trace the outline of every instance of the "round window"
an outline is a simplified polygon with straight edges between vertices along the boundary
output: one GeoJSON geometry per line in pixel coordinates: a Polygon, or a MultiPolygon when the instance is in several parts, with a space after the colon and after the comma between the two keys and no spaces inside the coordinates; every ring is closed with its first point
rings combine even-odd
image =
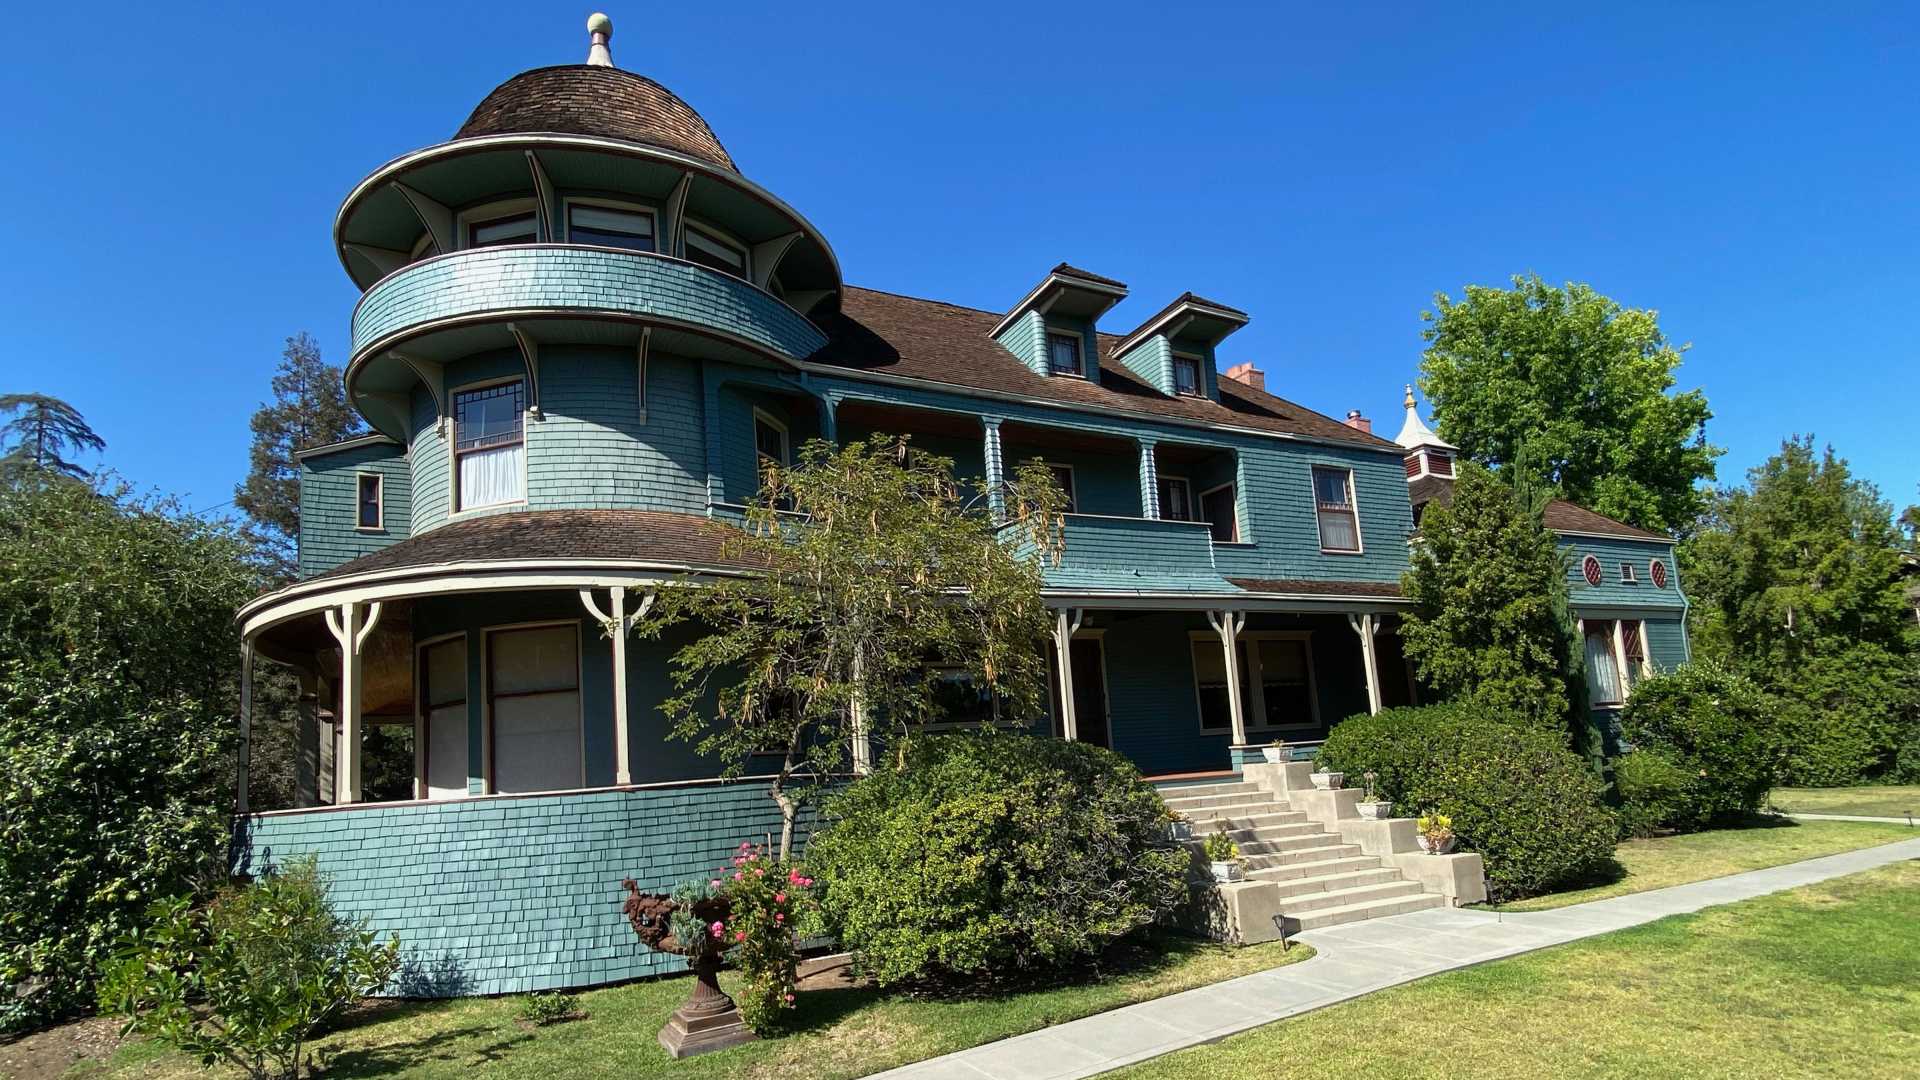
{"type": "Polygon", "coordinates": [[[1668,581],[1668,574],[1666,566],[1663,561],[1656,559],[1650,562],[1650,577],[1656,587],[1663,588],[1667,587],[1668,581]]]}
{"type": "Polygon", "coordinates": [[[1603,582],[1603,572],[1601,564],[1597,557],[1589,555],[1583,559],[1582,568],[1583,575],[1589,585],[1597,587],[1603,582]]]}

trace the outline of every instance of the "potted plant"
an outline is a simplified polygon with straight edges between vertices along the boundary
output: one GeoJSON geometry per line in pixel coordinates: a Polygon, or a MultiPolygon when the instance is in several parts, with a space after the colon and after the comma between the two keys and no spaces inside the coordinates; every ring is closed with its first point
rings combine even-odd
{"type": "Polygon", "coordinates": [[[1261,748],[1264,761],[1269,764],[1280,764],[1289,760],[1290,754],[1285,740],[1275,739],[1261,748]]]}
{"type": "Polygon", "coordinates": [[[1166,818],[1169,840],[1176,842],[1190,841],[1193,837],[1193,828],[1191,820],[1177,810],[1168,810],[1166,818]]]}
{"type": "Polygon", "coordinates": [[[1426,847],[1428,854],[1439,855],[1448,853],[1453,847],[1455,840],[1450,817],[1434,810],[1419,816],[1416,824],[1418,831],[1426,847]]]}
{"type": "Polygon", "coordinates": [[[1345,773],[1340,772],[1316,771],[1309,775],[1313,785],[1318,790],[1330,790],[1342,788],[1345,773]]]}
{"type": "Polygon", "coordinates": [[[1389,816],[1392,802],[1376,799],[1375,785],[1377,778],[1376,772],[1370,769],[1363,773],[1363,779],[1365,786],[1365,798],[1356,806],[1362,819],[1375,820],[1383,819],[1389,816]]]}
{"type": "Polygon", "coordinates": [[[1204,841],[1203,851],[1210,862],[1210,867],[1214,880],[1219,883],[1232,883],[1244,880],[1244,872],[1237,845],[1221,826],[1204,841]]]}
{"type": "Polygon", "coordinates": [[[731,913],[731,904],[717,882],[688,881],[667,894],[643,893],[631,877],[621,882],[628,896],[621,907],[638,937],[649,948],[684,956],[695,977],[688,999],[672,1014],[657,1039],[674,1059],[714,1050],[756,1039],[732,998],[719,988],[717,978],[728,945],[722,930],[731,913]]]}

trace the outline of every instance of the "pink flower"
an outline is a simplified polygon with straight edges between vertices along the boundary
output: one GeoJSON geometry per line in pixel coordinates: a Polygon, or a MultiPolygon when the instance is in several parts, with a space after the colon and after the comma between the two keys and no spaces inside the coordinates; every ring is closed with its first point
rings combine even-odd
{"type": "Polygon", "coordinates": [[[763,868],[755,868],[754,872],[756,876],[764,876],[765,872],[763,868]]]}
{"type": "Polygon", "coordinates": [[[718,879],[710,880],[710,888],[718,889],[721,885],[721,881],[718,879]]]}
{"type": "Polygon", "coordinates": [[[737,930],[735,933],[735,941],[738,942],[744,941],[746,934],[744,930],[737,930]]]}
{"type": "Polygon", "coordinates": [[[787,898],[786,894],[784,891],[778,892],[774,895],[774,901],[777,903],[785,903],[787,898]]]}
{"type": "Polygon", "coordinates": [[[734,880],[738,881],[743,880],[743,873],[737,870],[732,876],[734,880]]]}
{"type": "Polygon", "coordinates": [[[790,870],[788,878],[790,884],[798,885],[802,882],[798,871],[790,870]]]}
{"type": "Polygon", "coordinates": [[[784,921],[784,913],[775,913],[774,920],[777,924],[784,921]]]}
{"type": "Polygon", "coordinates": [[[795,999],[794,993],[786,993],[784,996],[784,1001],[789,1004],[793,1003],[795,999]]]}

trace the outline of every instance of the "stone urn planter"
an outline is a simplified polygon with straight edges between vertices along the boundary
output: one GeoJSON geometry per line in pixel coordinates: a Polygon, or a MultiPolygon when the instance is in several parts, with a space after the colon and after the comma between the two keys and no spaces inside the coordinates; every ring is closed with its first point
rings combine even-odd
{"type": "Polygon", "coordinates": [[[1344,780],[1344,772],[1314,772],[1309,775],[1314,788],[1321,790],[1332,790],[1341,788],[1344,780]]]}
{"type": "Polygon", "coordinates": [[[1193,826],[1191,821],[1182,817],[1175,817],[1167,820],[1167,827],[1169,839],[1174,842],[1185,842],[1193,839],[1193,826]]]}
{"type": "Polygon", "coordinates": [[[1373,800],[1356,803],[1356,808],[1361,818],[1369,820],[1382,820],[1389,817],[1392,809],[1392,803],[1384,800],[1373,800]]]}
{"type": "Polygon", "coordinates": [[[1267,764],[1281,764],[1288,760],[1289,754],[1284,744],[1274,743],[1261,747],[1262,758],[1267,764]]]}
{"type": "Polygon", "coordinates": [[[628,895],[622,907],[640,940],[650,948],[685,956],[695,977],[688,999],[678,1007],[658,1034],[659,1044],[675,1059],[730,1047],[756,1039],[733,1000],[718,986],[717,975],[723,965],[725,947],[702,929],[726,921],[731,909],[725,897],[707,896],[687,902],[669,895],[642,893],[631,878],[622,883],[628,895]],[[674,923],[680,922],[686,941],[674,933],[674,923]]]}
{"type": "Polygon", "coordinates": [[[1244,866],[1239,859],[1231,860],[1210,862],[1210,868],[1214,881],[1221,884],[1241,882],[1245,880],[1244,866]]]}

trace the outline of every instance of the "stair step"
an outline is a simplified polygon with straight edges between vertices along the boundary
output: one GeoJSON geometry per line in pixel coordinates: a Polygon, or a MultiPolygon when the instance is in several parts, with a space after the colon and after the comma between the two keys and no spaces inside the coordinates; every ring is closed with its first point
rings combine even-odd
{"type": "Polygon", "coordinates": [[[1190,816],[1199,811],[1211,808],[1269,806],[1276,805],[1272,797],[1257,793],[1200,796],[1169,798],[1162,800],[1169,809],[1190,816]]]}
{"type": "Polygon", "coordinates": [[[1302,812],[1262,806],[1253,808],[1259,813],[1239,813],[1228,810],[1205,810],[1185,816],[1194,824],[1196,833],[1211,833],[1216,824],[1225,826],[1230,835],[1245,833],[1256,833],[1264,828],[1310,823],[1310,819],[1302,812]]]}
{"type": "Polygon", "coordinates": [[[1357,844],[1323,843],[1317,845],[1289,848],[1276,855],[1263,856],[1280,864],[1307,864],[1362,855],[1362,850],[1357,844]]]}
{"type": "Polygon", "coordinates": [[[1310,893],[1327,892],[1368,885],[1404,881],[1399,870],[1383,866],[1372,869],[1359,870],[1279,881],[1275,883],[1284,902],[1286,898],[1310,893]]]}
{"type": "Polygon", "coordinates": [[[1373,884],[1297,895],[1283,899],[1282,912],[1289,916],[1298,916],[1306,912],[1349,906],[1366,902],[1387,900],[1424,894],[1418,882],[1401,879],[1373,884]]]}
{"type": "Polygon", "coordinates": [[[1378,857],[1357,855],[1313,861],[1295,862],[1249,869],[1246,874],[1249,879],[1279,881],[1289,881],[1356,871],[1379,869],[1381,864],[1378,857]]]}
{"type": "Polygon", "coordinates": [[[1230,794],[1256,794],[1265,791],[1260,785],[1250,782],[1238,781],[1159,786],[1155,789],[1164,799],[1185,798],[1189,797],[1230,794]]]}
{"type": "Polygon", "coordinates": [[[1356,903],[1304,912],[1296,917],[1289,914],[1284,917],[1284,924],[1289,934],[1373,918],[1396,915],[1443,906],[1447,903],[1444,896],[1424,893],[1356,903]]]}
{"type": "Polygon", "coordinates": [[[1292,825],[1275,826],[1258,830],[1250,835],[1230,833],[1243,855],[1264,854],[1275,854],[1305,845],[1300,842],[1305,839],[1318,839],[1324,844],[1327,834],[1314,823],[1300,823],[1292,825]]]}

